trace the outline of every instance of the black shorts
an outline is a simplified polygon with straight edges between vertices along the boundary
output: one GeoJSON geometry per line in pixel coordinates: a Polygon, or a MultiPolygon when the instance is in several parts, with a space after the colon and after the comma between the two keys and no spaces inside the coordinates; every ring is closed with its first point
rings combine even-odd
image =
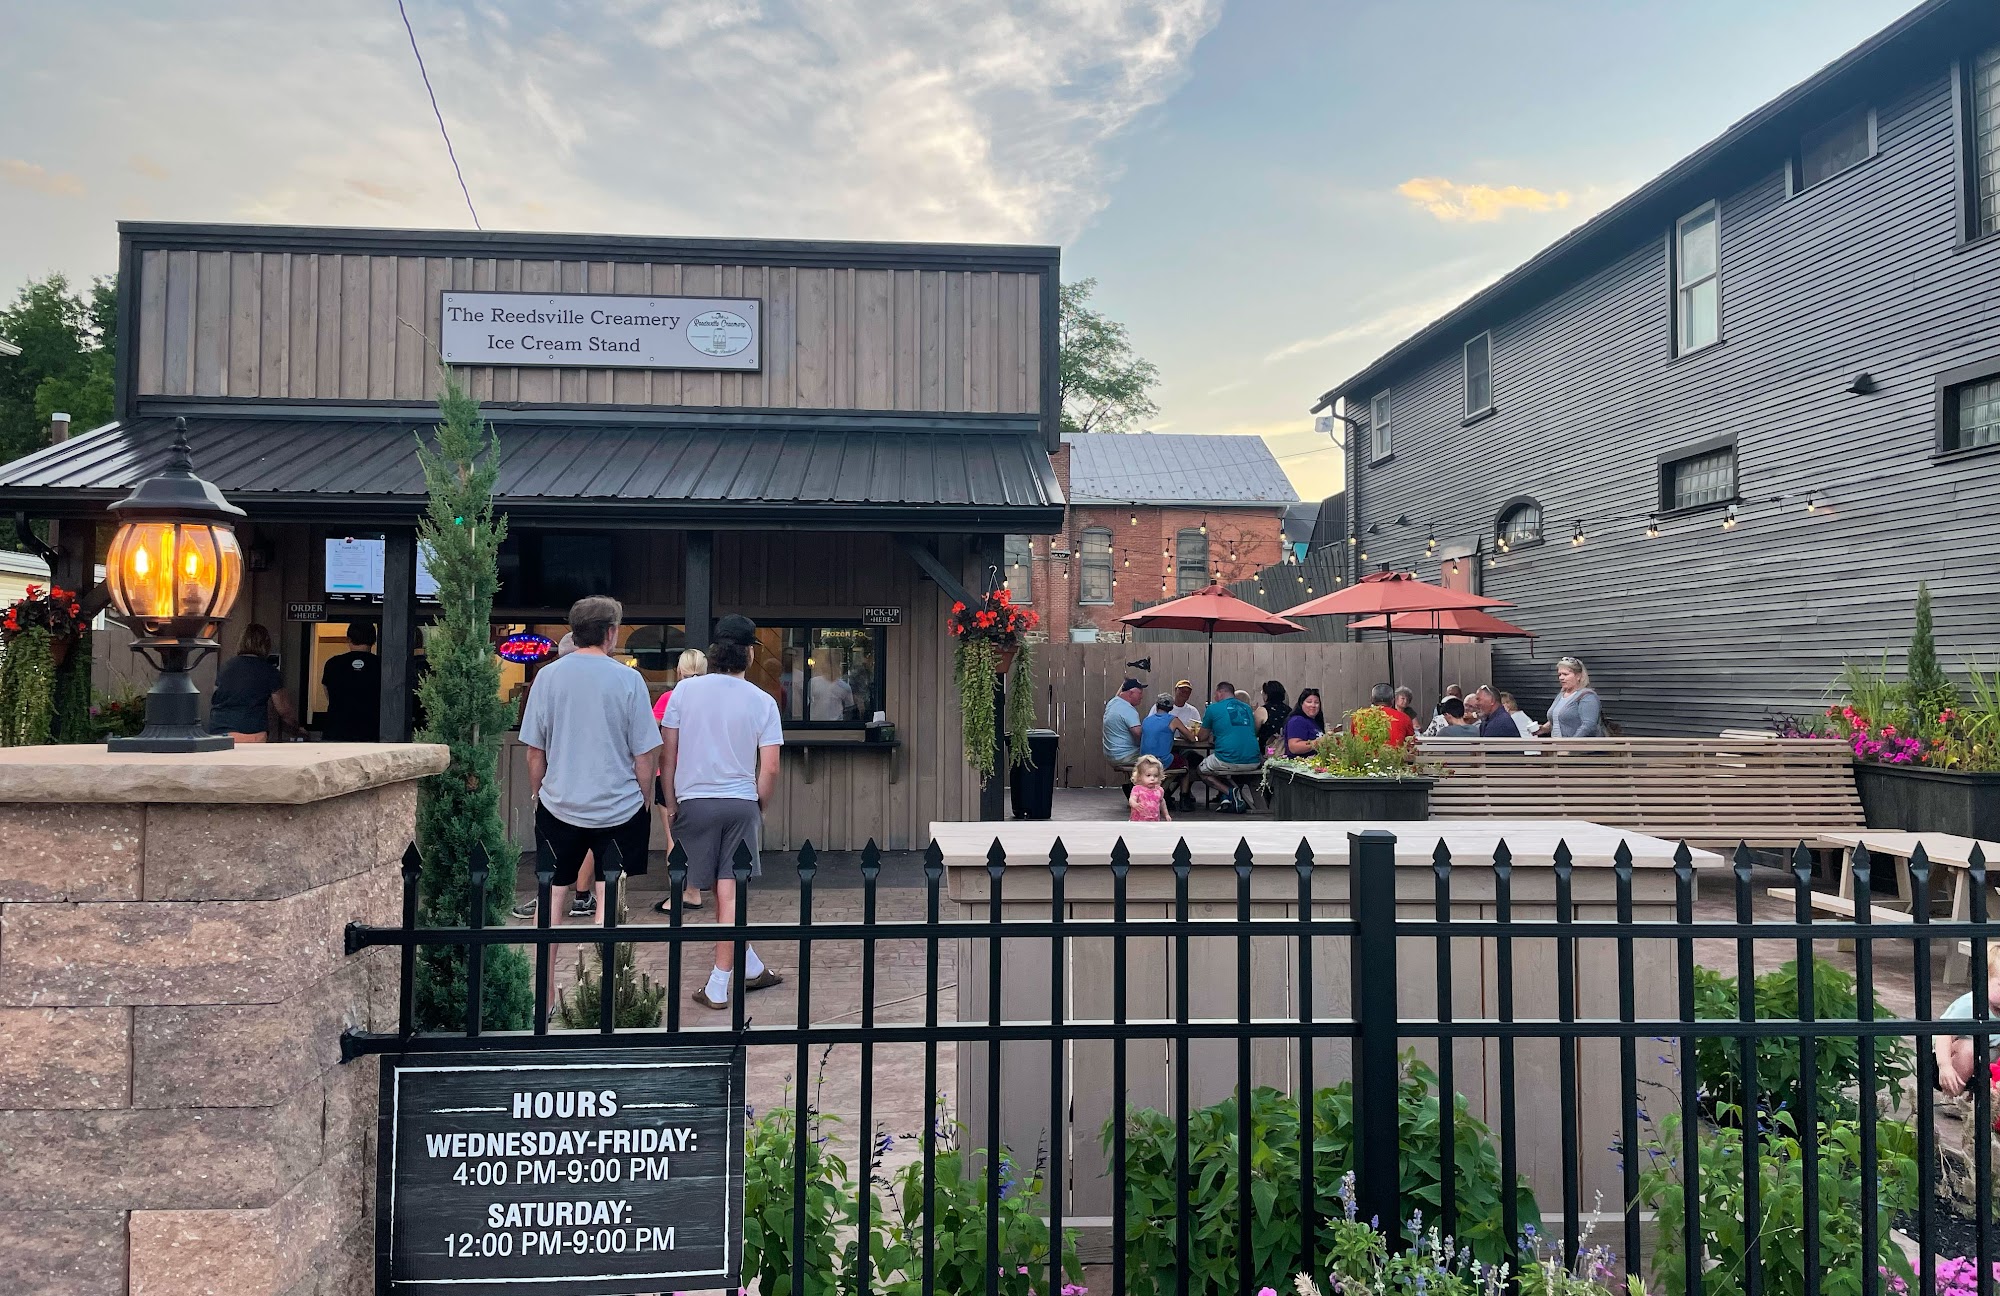
{"type": "Polygon", "coordinates": [[[537,803],[535,818],[537,847],[554,866],[553,886],[571,886],[577,881],[586,854],[594,854],[600,880],[602,876],[602,860],[607,847],[616,845],[624,873],[628,876],[643,875],[647,869],[652,812],[645,807],[623,824],[610,827],[588,827],[568,824],[537,803]]]}

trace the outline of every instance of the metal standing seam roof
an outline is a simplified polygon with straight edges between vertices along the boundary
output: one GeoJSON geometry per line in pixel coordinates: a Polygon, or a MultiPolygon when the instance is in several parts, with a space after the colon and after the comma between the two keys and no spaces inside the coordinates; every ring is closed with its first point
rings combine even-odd
{"type": "Polygon", "coordinates": [[[1299,498],[1268,445],[1259,436],[1223,434],[1187,435],[1149,433],[1091,433],[1064,435],[1063,442],[1070,450],[1069,494],[1073,503],[1106,502],[1134,504],[1289,505],[1299,498]]]}
{"type": "MultiPolygon", "coordinates": [[[[669,518],[673,508],[708,505],[758,505],[829,510],[1061,510],[1062,496],[1038,433],[923,430],[780,429],[570,421],[495,422],[501,455],[495,496],[504,508],[549,504],[631,506],[669,518]]],[[[428,421],[266,417],[188,417],[195,470],[240,504],[327,505],[327,496],[384,503],[422,498],[425,486],[416,454],[417,436],[435,424],[428,421]]],[[[0,505],[31,508],[64,498],[114,499],[165,465],[174,425],[170,417],[144,417],[92,431],[0,467],[0,505]]]]}

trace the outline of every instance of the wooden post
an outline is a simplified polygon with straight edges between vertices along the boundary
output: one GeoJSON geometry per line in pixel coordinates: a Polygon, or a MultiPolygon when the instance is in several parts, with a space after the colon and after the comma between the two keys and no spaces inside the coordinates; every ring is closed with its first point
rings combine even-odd
{"type": "Polygon", "coordinates": [[[685,533],[684,636],[686,645],[706,652],[711,640],[713,616],[713,552],[714,534],[710,531],[690,531],[685,533]]]}
{"type": "Polygon", "coordinates": [[[410,691],[414,640],[413,618],[415,597],[416,539],[414,528],[390,529],[385,536],[384,575],[381,632],[378,650],[381,662],[380,737],[383,742],[405,742],[411,737],[410,691]]]}

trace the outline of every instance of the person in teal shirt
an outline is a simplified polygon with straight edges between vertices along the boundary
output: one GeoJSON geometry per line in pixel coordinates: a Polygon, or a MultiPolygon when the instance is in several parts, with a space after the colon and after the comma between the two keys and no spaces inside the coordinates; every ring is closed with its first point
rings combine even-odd
{"type": "Polygon", "coordinates": [[[1251,708],[1237,696],[1231,683],[1221,682],[1216,685],[1214,699],[1204,712],[1201,723],[1202,737],[1214,740],[1214,751],[1201,762],[1199,769],[1202,780],[1222,794],[1224,809],[1240,812],[1248,809],[1241,790],[1233,785],[1229,776],[1256,772],[1261,766],[1261,757],[1256,738],[1256,723],[1251,708]]]}

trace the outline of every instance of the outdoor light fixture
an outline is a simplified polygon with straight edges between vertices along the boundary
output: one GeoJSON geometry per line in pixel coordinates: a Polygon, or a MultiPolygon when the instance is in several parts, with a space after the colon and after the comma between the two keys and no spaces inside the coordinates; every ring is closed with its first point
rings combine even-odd
{"type": "Polygon", "coordinates": [[[244,561],[233,527],[244,511],[227,502],[214,485],[194,475],[184,419],[179,419],[166,470],[140,483],[130,495],[108,507],[118,524],[106,558],[106,577],[115,616],[134,633],[132,648],[154,664],[160,675],[147,695],[145,729],[135,737],[109,739],[109,750],[163,753],[227,750],[235,744],[228,734],[206,734],[199,722],[199,693],[186,672],[219,647],[216,635],[238,596],[244,561]]]}
{"type": "Polygon", "coordinates": [[[1737,525],[1738,517],[1738,506],[1730,503],[1721,524],[1723,530],[1733,529],[1737,525]]]}
{"type": "Polygon", "coordinates": [[[1871,394],[1877,390],[1877,385],[1871,374],[1864,371],[1856,374],[1846,391],[1850,393],[1862,395],[1871,394]]]}
{"type": "Polygon", "coordinates": [[[1435,530],[1433,525],[1429,533],[1426,544],[1426,551],[1427,555],[1434,553],[1437,547],[1437,540],[1435,534],[1435,530]]]}
{"type": "Polygon", "coordinates": [[[1660,534],[1660,530],[1656,516],[1649,516],[1648,523],[1646,530],[1646,534],[1648,538],[1657,538],[1660,534]]]}
{"type": "Polygon", "coordinates": [[[1452,566],[1452,571],[1454,575],[1460,574],[1461,569],[1460,564],[1460,560],[1454,558],[1452,566]]]}
{"type": "Polygon", "coordinates": [[[1573,546],[1581,546],[1585,541],[1585,536],[1584,525],[1581,519],[1575,523],[1572,541],[1573,546]]]}
{"type": "Polygon", "coordinates": [[[1819,495],[1817,491],[1807,493],[1806,502],[1806,512],[1811,513],[1816,512],[1819,502],[1819,495]]]}

